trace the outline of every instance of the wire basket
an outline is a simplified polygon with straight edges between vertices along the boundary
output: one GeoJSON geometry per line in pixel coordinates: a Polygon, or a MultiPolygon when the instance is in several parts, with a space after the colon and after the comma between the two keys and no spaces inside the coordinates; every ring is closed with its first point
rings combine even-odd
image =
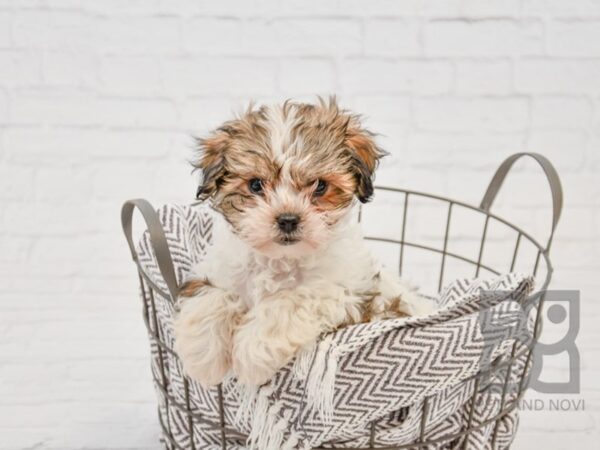
{"type": "MultiPolygon", "coordinates": [[[[386,197],[383,206],[373,205],[360,210],[358,219],[362,221],[366,239],[372,243],[374,251],[389,264],[397,265],[400,275],[428,274],[426,278],[418,281],[421,287],[433,294],[440,291],[446,282],[457,276],[479,276],[485,274],[498,274],[517,270],[533,274],[539,281],[537,290],[530,298],[534,305],[533,343],[526,348],[519,348],[515,343],[507,354],[473,377],[475,382],[466,425],[459,431],[428,440],[426,414],[429,398],[424,401],[418,441],[396,446],[377,446],[377,431],[374,425],[365,430],[369,445],[361,448],[382,450],[438,448],[477,448],[468,438],[476,429],[493,424],[490,448],[495,448],[501,420],[515,410],[528,385],[534,346],[541,331],[544,294],[552,275],[549,251],[562,208],[562,189],[556,170],[544,156],[532,153],[518,153],[505,160],[496,171],[478,207],[437,195],[387,187],[377,187],[377,197],[386,197]],[[528,233],[506,220],[489,211],[506,176],[515,162],[523,156],[532,157],[542,168],[550,185],[553,207],[551,231],[546,244],[542,245],[528,233]],[[498,412],[484,422],[473,424],[473,412],[478,401],[480,380],[492,376],[504,381],[498,385],[498,412]],[[516,376],[518,380],[516,387],[508,382],[516,376]],[[440,229],[428,229],[424,224],[437,225],[440,229]]],[[[144,199],[125,202],[122,212],[123,228],[134,260],[137,266],[143,302],[143,316],[151,343],[157,354],[157,370],[153,370],[153,380],[159,395],[159,420],[166,449],[199,450],[194,438],[199,423],[216,431],[220,436],[219,448],[228,449],[227,440],[233,438],[243,443],[246,437],[227,422],[221,386],[217,386],[216,405],[219,420],[215,421],[193,410],[190,399],[192,381],[183,378],[184,402],[174,396],[169,385],[169,364],[177,357],[168,341],[162,334],[157,311],[159,301],[174,302],[177,296],[177,282],[173,262],[163,228],[154,209],[144,199]],[[160,273],[168,289],[162,289],[143,271],[132,238],[132,216],[134,208],[138,208],[144,217],[160,273]],[[184,431],[188,435],[187,443],[175,437],[169,410],[185,418],[184,431]]],[[[343,442],[329,442],[318,448],[346,448],[343,442]]],[[[177,433],[183,432],[179,423],[177,433]]]]}

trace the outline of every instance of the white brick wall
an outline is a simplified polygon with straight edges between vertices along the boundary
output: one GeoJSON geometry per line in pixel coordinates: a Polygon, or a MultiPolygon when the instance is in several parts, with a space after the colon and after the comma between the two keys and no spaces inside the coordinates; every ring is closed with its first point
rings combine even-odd
{"type": "MultiPolygon", "coordinates": [[[[526,412],[515,448],[596,448],[600,433],[600,304],[596,298],[600,257],[600,2],[593,0],[369,0],[230,0],[224,1],[0,0],[0,357],[0,449],[159,448],[153,394],[149,380],[147,348],[137,296],[136,278],[119,227],[119,206],[125,198],[143,196],[157,204],[168,201],[187,202],[193,197],[195,184],[186,161],[191,156],[191,133],[203,133],[249,100],[311,99],[316,94],[338,93],[342,103],[364,114],[370,127],[383,134],[381,142],[392,153],[379,174],[379,182],[446,194],[474,203],[479,200],[495,166],[510,153],[527,150],[548,154],[561,172],[565,191],[565,209],[553,249],[556,287],[582,290],[582,326],[578,341],[582,359],[584,412],[526,412]]],[[[531,163],[518,166],[500,199],[497,210],[542,237],[548,230],[549,195],[539,172],[531,163]]],[[[548,367],[548,374],[561,375],[561,364],[548,367]]]]}

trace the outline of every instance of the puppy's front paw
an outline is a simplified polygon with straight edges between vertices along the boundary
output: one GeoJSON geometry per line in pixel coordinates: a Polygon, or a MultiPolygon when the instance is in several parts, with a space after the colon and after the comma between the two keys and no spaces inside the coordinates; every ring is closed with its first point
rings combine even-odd
{"type": "Polygon", "coordinates": [[[201,295],[184,300],[180,311],[174,323],[175,339],[175,350],[181,360],[185,373],[205,386],[216,385],[222,381],[231,368],[231,357],[230,352],[232,329],[234,319],[230,300],[220,289],[210,289],[201,295]]]}
{"type": "Polygon", "coordinates": [[[247,333],[241,332],[234,336],[234,341],[232,355],[232,365],[233,371],[240,383],[259,386],[265,383],[271,379],[279,369],[289,362],[293,356],[293,351],[286,352],[282,347],[275,342],[270,342],[255,336],[251,336],[247,333]]]}
{"type": "Polygon", "coordinates": [[[215,339],[211,332],[207,332],[207,327],[201,330],[194,330],[193,325],[185,323],[185,320],[178,320],[175,325],[175,332],[176,338],[175,349],[181,361],[185,373],[193,379],[199,382],[204,386],[209,387],[220,383],[231,368],[230,359],[228,349],[223,347],[218,339],[215,339]]]}

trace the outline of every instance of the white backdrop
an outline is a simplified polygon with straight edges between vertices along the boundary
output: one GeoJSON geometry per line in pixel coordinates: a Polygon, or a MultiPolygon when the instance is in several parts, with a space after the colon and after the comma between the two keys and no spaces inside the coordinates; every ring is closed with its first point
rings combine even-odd
{"type": "MultiPolygon", "coordinates": [[[[166,1],[0,0],[0,449],[159,448],[153,394],[149,379],[148,352],[137,294],[137,280],[119,226],[119,208],[124,199],[141,196],[154,202],[188,202],[196,190],[187,160],[191,157],[191,133],[202,134],[251,100],[314,99],[314,95],[336,93],[343,105],[364,114],[369,127],[382,134],[381,143],[390,153],[377,178],[380,183],[443,194],[477,204],[496,166],[510,153],[528,150],[545,154],[557,165],[565,188],[565,208],[553,250],[555,288],[582,290],[582,321],[578,344],[582,359],[582,393],[566,398],[585,401],[585,411],[532,411],[524,413],[516,448],[597,448],[600,431],[600,303],[597,298],[600,257],[600,2],[591,0],[420,0],[288,0],[166,1]]],[[[530,161],[517,166],[499,200],[498,211],[542,238],[548,233],[550,197],[540,170],[530,161]]],[[[566,362],[548,362],[549,377],[564,378],[566,362]]]]}

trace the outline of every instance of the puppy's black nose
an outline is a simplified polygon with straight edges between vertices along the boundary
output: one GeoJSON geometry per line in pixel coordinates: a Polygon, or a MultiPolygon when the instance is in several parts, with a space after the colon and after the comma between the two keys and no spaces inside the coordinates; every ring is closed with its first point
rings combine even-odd
{"type": "Polygon", "coordinates": [[[298,226],[300,219],[298,215],[294,214],[283,214],[278,216],[276,220],[280,230],[286,233],[290,233],[296,230],[298,226]]]}

